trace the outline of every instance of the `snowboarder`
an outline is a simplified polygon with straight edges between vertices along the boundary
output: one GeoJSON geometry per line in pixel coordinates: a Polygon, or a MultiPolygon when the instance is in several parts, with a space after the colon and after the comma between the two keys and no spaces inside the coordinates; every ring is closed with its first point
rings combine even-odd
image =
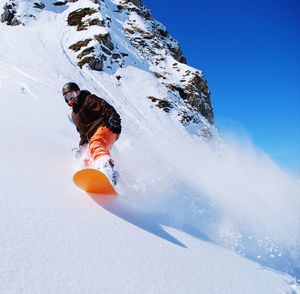
{"type": "Polygon", "coordinates": [[[113,107],[103,99],[93,94],[86,90],[80,90],[79,86],[76,83],[71,82],[64,84],[62,91],[65,101],[72,109],[72,118],[77,130],[80,135],[79,149],[81,153],[87,146],[87,152],[89,152],[94,161],[94,167],[102,172],[106,175],[113,185],[116,185],[118,178],[118,173],[114,168],[114,164],[110,154],[110,151],[113,145],[118,138],[121,132],[121,120],[119,115],[113,107]]]}

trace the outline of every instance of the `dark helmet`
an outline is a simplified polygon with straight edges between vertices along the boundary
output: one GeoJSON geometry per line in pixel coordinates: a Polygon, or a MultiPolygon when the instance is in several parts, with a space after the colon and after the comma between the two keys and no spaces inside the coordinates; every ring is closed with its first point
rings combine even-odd
{"type": "Polygon", "coordinates": [[[76,83],[72,82],[69,82],[67,83],[63,86],[62,91],[63,95],[64,95],[69,92],[72,91],[80,91],[80,89],[78,85],[76,83]]]}

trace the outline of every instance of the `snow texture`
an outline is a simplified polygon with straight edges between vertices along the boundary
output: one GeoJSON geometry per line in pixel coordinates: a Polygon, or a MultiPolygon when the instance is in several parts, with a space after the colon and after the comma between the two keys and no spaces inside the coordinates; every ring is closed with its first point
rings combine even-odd
{"type": "MultiPolygon", "coordinates": [[[[205,142],[184,127],[173,115],[164,113],[144,97],[151,95],[160,97],[162,89],[155,76],[140,64],[135,50],[128,46],[128,52],[133,64],[109,72],[95,72],[86,67],[78,68],[68,48],[74,36],[66,24],[68,10],[82,4],[78,2],[61,7],[53,7],[50,1],[44,1],[47,8],[38,12],[32,11],[20,0],[27,14],[34,14],[35,18],[23,20],[27,25],[13,27],[0,23],[0,98],[1,173],[0,188],[0,293],[197,293],[212,294],[299,293],[300,265],[300,184],[299,179],[281,169],[265,154],[246,142],[228,140],[217,136],[210,142],[205,142]],[[77,147],[79,138],[74,127],[68,120],[69,110],[61,95],[61,87],[67,81],[75,81],[82,87],[104,98],[116,108],[122,117],[123,132],[111,152],[122,178],[117,188],[121,195],[115,199],[96,197],[81,192],[71,183],[74,170],[72,148],[77,147]]],[[[6,1],[0,0],[0,8],[6,1]]]]}

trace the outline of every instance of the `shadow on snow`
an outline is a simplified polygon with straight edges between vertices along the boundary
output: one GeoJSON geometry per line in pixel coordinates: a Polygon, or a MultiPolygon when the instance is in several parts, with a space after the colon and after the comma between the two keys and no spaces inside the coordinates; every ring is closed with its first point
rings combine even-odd
{"type": "MultiPolygon", "coordinates": [[[[170,227],[186,233],[199,239],[206,242],[209,242],[228,250],[228,249],[210,239],[199,229],[187,224],[185,225],[180,225],[176,226],[170,217],[167,215],[156,213],[147,214],[139,211],[133,207],[129,206],[126,202],[117,197],[104,197],[89,193],[92,199],[100,206],[116,216],[146,231],[175,245],[184,248],[188,247],[169,233],[165,231],[164,226],[170,227]]],[[[298,280],[299,278],[299,269],[294,267],[287,259],[281,264],[272,263],[267,260],[259,260],[250,254],[246,254],[242,256],[259,264],[264,268],[270,269],[280,273],[290,274],[298,280]]]]}
{"type": "Polygon", "coordinates": [[[100,206],[116,216],[144,230],[165,240],[183,248],[187,248],[187,246],[180,241],[164,230],[163,226],[168,226],[183,231],[200,239],[204,241],[210,241],[205,235],[196,229],[188,226],[184,227],[177,228],[169,222],[167,217],[163,215],[157,214],[147,214],[139,212],[136,208],[131,207],[123,201],[121,202],[119,198],[97,196],[93,194],[89,193],[92,199],[100,206]]]}

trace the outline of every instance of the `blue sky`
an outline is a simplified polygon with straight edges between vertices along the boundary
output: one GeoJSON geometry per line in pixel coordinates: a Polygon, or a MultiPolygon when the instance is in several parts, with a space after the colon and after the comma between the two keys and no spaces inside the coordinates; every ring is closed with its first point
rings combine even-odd
{"type": "Polygon", "coordinates": [[[224,132],[234,132],[237,136],[248,137],[259,148],[263,150],[282,166],[300,175],[300,1],[296,0],[192,0],[188,1],[148,0],[142,0],[145,6],[151,10],[154,17],[165,25],[170,33],[180,44],[189,65],[203,70],[212,94],[212,101],[214,108],[216,125],[224,132]]]}

